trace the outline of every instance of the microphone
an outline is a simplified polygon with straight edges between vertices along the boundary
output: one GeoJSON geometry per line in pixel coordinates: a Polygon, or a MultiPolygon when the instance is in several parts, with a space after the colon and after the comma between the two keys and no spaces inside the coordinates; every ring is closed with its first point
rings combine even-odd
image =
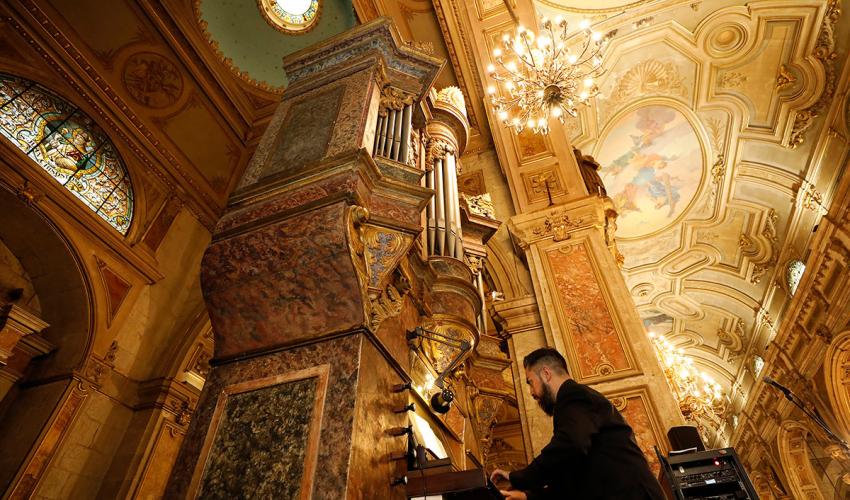
{"type": "Polygon", "coordinates": [[[781,391],[789,400],[792,396],[791,390],[784,386],[780,384],[769,376],[765,376],[763,380],[766,383],[781,391]]]}

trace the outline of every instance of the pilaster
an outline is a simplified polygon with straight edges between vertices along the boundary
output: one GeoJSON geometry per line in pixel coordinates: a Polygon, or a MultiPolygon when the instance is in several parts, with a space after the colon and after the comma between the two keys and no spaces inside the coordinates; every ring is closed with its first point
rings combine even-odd
{"type": "MultiPolygon", "coordinates": [[[[616,247],[612,241],[610,200],[604,197],[591,196],[514,217],[508,223],[527,259],[532,276],[546,344],[565,354],[571,376],[579,382],[590,385],[607,396],[624,415],[634,429],[638,443],[651,463],[656,463],[654,446],[667,451],[666,429],[682,423],[682,417],[668,387],[659,363],[641,323],[618,266],[616,247]]],[[[529,412],[529,421],[537,420],[536,413],[529,412]]]]}

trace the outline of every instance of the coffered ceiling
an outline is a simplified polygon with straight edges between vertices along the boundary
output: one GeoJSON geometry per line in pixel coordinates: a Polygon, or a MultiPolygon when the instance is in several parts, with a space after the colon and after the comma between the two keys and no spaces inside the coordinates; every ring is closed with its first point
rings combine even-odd
{"type": "Polygon", "coordinates": [[[587,2],[564,0],[536,0],[538,15],[591,18],[599,31],[617,30],[605,57],[606,72],[596,99],[567,130],[572,142],[601,163],[603,180],[619,212],[618,246],[625,257],[624,276],[647,329],[667,336],[703,369],[723,384],[736,409],[742,405],[753,377],[753,358],[763,353],[773,336],[790,294],[785,282],[789,262],[806,257],[802,254],[817,218],[823,214],[846,154],[845,79],[842,75],[847,52],[846,22],[836,2],[730,2],[645,2],[597,1],[598,11],[580,7],[587,2]]]}

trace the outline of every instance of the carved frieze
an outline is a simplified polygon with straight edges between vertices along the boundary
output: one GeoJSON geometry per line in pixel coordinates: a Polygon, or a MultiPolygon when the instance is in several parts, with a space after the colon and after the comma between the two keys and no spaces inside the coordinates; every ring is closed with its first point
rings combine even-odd
{"type": "Polygon", "coordinates": [[[573,219],[564,211],[559,212],[555,211],[547,215],[542,223],[537,225],[532,229],[532,233],[536,236],[542,238],[551,236],[553,241],[557,242],[565,240],[570,238],[569,231],[582,226],[583,219],[573,219]]]}

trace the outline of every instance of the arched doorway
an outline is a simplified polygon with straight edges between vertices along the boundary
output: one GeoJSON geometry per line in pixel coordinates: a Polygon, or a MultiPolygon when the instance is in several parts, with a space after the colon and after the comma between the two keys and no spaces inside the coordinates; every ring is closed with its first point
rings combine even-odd
{"type": "Polygon", "coordinates": [[[2,301],[7,309],[11,304],[28,311],[49,325],[40,334],[49,352],[35,354],[22,370],[21,377],[7,393],[0,404],[0,446],[4,451],[0,456],[0,490],[5,490],[13,483],[26,483],[33,474],[32,468],[44,467],[50,455],[46,449],[37,446],[37,442],[59,445],[49,441],[54,438],[52,425],[73,416],[85,398],[85,390],[74,377],[74,371],[81,369],[90,349],[92,334],[92,306],[90,288],[78,257],[67,240],[44,215],[21,199],[6,186],[0,185],[0,210],[4,221],[0,228],[0,238],[7,256],[6,267],[19,267],[31,287],[30,296],[13,294],[2,301]],[[15,304],[24,298],[28,300],[23,304],[15,304]]]}

